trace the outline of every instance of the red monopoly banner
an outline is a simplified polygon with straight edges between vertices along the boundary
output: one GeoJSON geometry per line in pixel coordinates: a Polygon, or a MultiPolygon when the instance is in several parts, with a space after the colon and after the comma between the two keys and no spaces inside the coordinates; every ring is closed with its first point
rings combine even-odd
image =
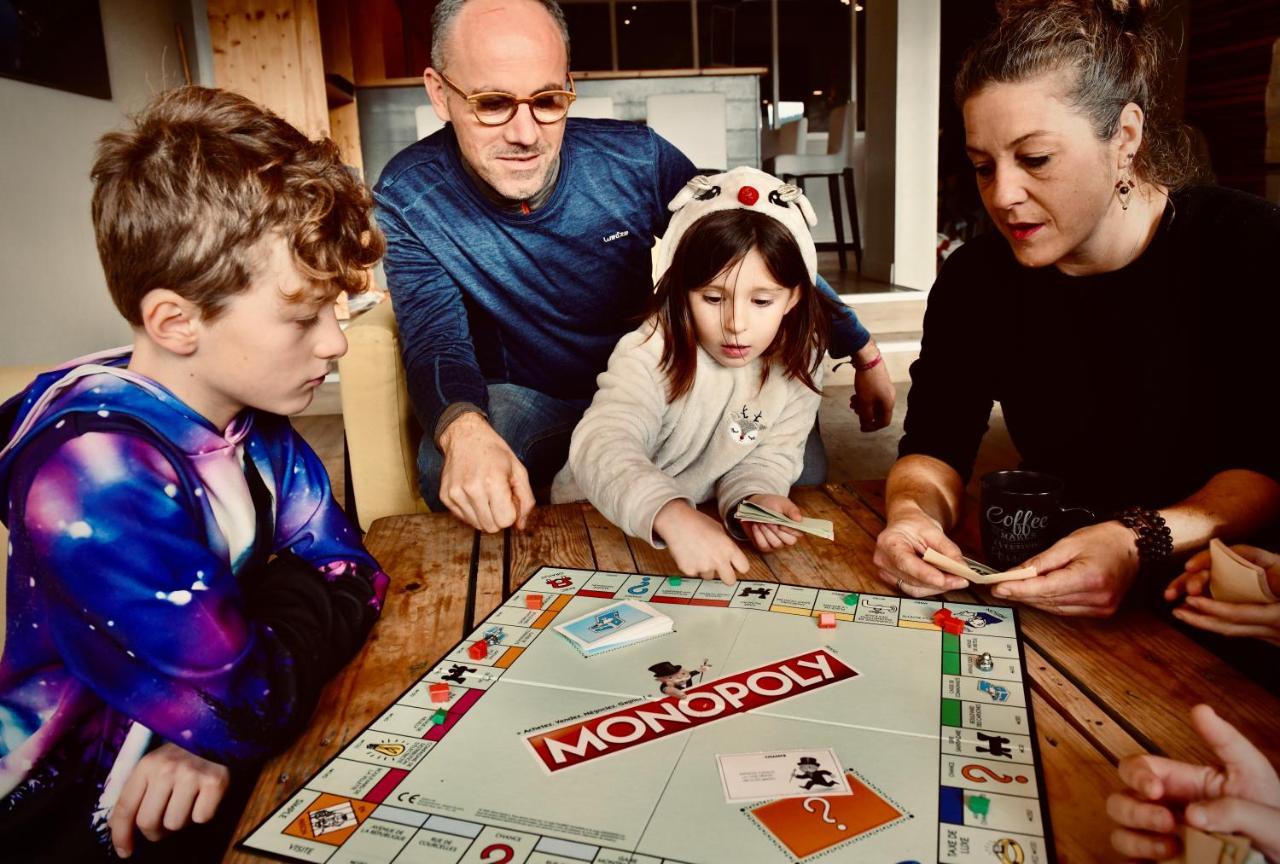
{"type": "Polygon", "coordinates": [[[682,699],[671,697],[637,704],[548,731],[527,736],[526,740],[545,767],[553,772],[661,738],[810,692],[830,684],[856,677],[859,673],[826,649],[816,650],[689,688],[682,699]]]}

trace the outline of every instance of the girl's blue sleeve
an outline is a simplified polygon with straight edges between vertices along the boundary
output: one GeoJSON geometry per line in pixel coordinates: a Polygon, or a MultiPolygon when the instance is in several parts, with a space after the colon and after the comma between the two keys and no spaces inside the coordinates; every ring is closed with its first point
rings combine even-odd
{"type": "Polygon", "coordinates": [[[816,281],[816,286],[839,306],[839,310],[833,318],[828,352],[832,357],[841,358],[850,357],[865,346],[871,340],[871,335],[861,323],[852,307],[847,305],[820,274],[816,281]]]}

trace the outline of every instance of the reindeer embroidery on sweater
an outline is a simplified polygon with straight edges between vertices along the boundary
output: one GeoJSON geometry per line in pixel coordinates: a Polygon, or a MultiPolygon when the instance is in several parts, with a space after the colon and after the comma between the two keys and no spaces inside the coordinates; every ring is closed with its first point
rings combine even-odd
{"type": "Polygon", "coordinates": [[[745,446],[755,442],[759,432],[768,427],[760,421],[763,412],[756,413],[754,417],[750,417],[748,409],[745,404],[740,414],[729,414],[729,432],[736,442],[745,446]]]}

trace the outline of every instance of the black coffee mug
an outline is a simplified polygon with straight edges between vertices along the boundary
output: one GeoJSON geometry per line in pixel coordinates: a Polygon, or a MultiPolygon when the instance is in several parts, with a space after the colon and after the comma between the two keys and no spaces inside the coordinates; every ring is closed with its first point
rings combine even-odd
{"type": "Polygon", "coordinates": [[[982,543],[988,564],[999,570],[1010,569],[1047,548],[1067,533],[1095,520],[1094,514],[1085,507],[1061,507],[1065,484],[1060,478],[1039,472],[1019,470],[1001,470],[985,475],[981,482],[981,505],[980,523],[982,543]]]}

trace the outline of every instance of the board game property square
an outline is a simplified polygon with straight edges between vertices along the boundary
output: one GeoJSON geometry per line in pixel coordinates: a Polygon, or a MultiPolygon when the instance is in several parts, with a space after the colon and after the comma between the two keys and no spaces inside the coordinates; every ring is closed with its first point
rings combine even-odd
{"type": "Polygon", "coordinates": [[[1052,861],[1052,844],[1016,616],[1008,607],[920,601],[748,581],[733,586],[688,579],[672,587],[663,576],[549,568],[539,570],[442,658],[420,657],[428,670],[240,843],[243,848],[285,859],[321,862],[468,864],[498,855],[512,864],[536,864],[569,859],[597,864],[821,861],[990,861],[993,842],[1016,842],[1029,864],[1052,861]],[[816,796],[727,804],[717,754],[831,752],[848,777],[854,795],[816,796]],[[553,627],[602,610],[621,599],[660,603],[675,632],[586,658],[553,627]],[[945,634],[931,619],[940,608],[966,624],[963,634],[945,634]],[[492,647],[484,661],[471,661],[466,648],[481,639],[492,647]],[[430,702],[431,683],[448,684],[448,702],[430,702]],[[814,615],[834,611],[838,627],[821,630],[814,615]],[[529,592],[546,597],[541,611],[526,607],[529,592]],[[989,672],[976,667],[980,654],[992,655],[989,672]],[[444,723],[430,722],[443,707],[444,723]]]}

